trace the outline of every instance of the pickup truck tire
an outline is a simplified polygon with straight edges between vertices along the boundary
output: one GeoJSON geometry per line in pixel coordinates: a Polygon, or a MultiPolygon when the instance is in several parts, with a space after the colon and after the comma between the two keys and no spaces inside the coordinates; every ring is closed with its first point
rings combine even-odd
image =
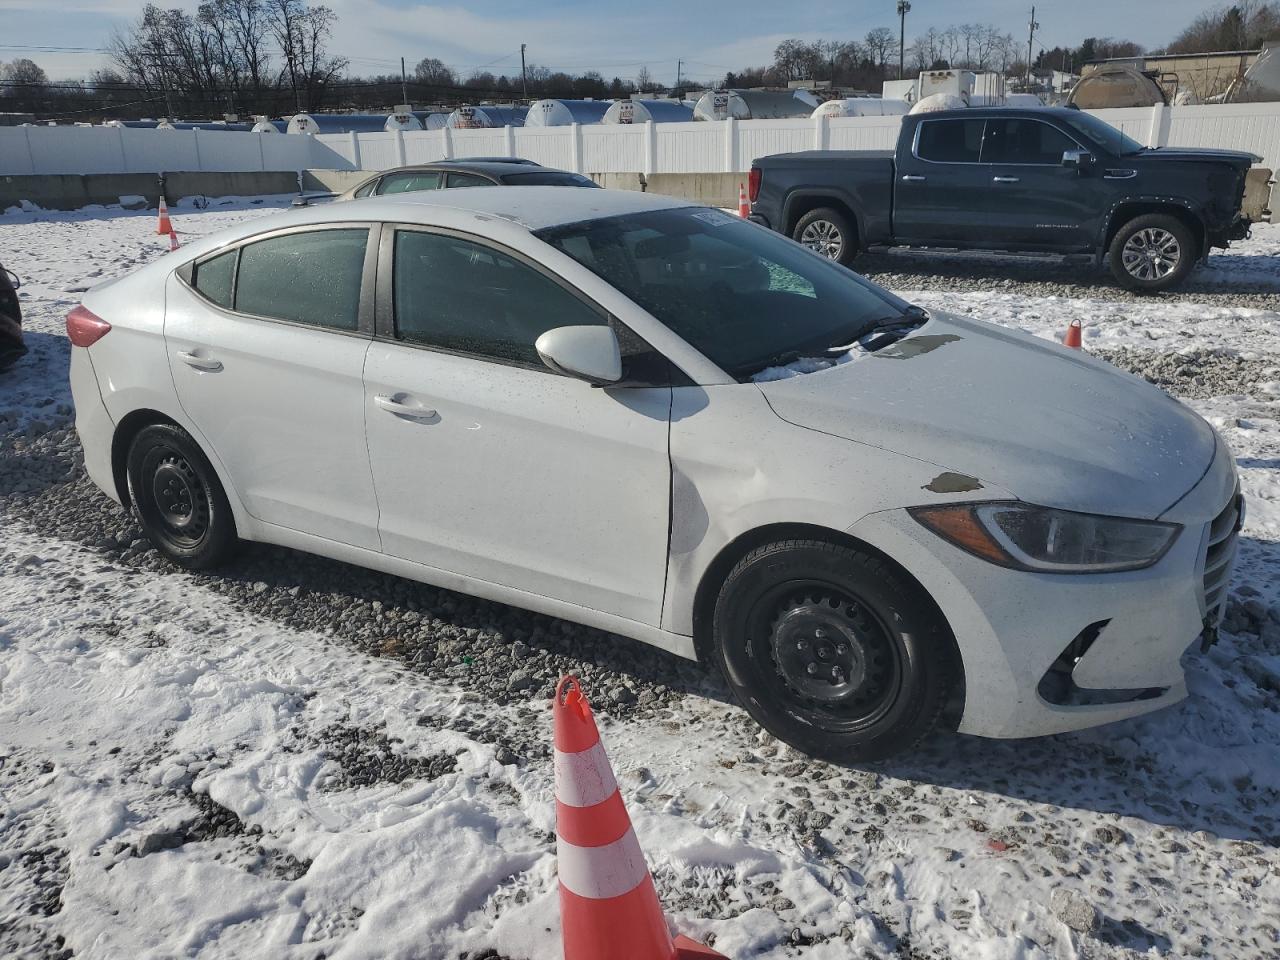
{"type": "Polygon", "coordinates": [[[857,236],[856,227],[847,215],[836,209],[823,207],[810,210],[798,220],[792,234],[793,239],[821,255],[847,266],[851,264],[857,253],[857,236]]]}
{"type": "Polygon", "coordinates": [[[730,571],[718,595],[712,621],[713,657],[737,699],[757,722],[775,736],[810,756],[840,762],[877,760],[914,747],[935,728],[962,673],[953,635],[932,601],[913,580],[876,555],[834,542],[801,539],[766,543],[747,554],[730,571]]]}
{"type": "Polygon", "coordinates": [[[1115,234],[1109,249],[1109,260],[1111,272],[1120,285],[1137,292],[1154,293],[1180,284],[1192,270],[1197,259],[1197,244],[1192,230],[1180,219],[1167,214],[1144,214],[1125,223],[1115,234]]]}

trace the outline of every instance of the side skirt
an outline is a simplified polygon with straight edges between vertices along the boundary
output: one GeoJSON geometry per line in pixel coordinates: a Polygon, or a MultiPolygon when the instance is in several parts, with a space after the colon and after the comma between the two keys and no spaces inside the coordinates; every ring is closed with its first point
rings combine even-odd
{"type": "Polygon", "coordinates": [[[345,544],[259,521],[251,539],[290,548],[417,581],[469,595],[556,617],[637,640],[691,660],[697,659],[692,637],[671,633],[656,627],[552,598],[544,597],[514,588],[441,570],[424,564],[345,544]]]}

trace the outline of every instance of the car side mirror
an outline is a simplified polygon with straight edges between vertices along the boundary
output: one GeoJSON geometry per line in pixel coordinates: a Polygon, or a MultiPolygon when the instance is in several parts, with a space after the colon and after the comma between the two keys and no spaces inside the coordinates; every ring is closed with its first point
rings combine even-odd
{"type": "Polygon", "coordinates": [[[594,385],[605,385],[618,382],[622,376],[622,363],[620,347],[615,333],[609,326],[584,325],[555,328],[543,333],[536,341],[535,347],[540,358],[553,371],[583,380],[594,385]]]}
{"type": "Polygon", "coordinates": [[[1094,157],[1088,152],[1081,150],[1068,150],[1063,152],[1062,161],[1062,165],[1071,168],[1075,168],[1078,172],[1082,172],[1094,163],[1094,157]]]}

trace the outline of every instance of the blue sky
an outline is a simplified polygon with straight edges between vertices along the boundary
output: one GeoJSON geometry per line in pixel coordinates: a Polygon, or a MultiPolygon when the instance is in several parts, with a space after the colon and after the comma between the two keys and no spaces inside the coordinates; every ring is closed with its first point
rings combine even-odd
{"type": "MultiPolygon", "coordinates": [[[[352,72],[361,74],[398,71],[398,57],[405,56],[411,65],[423,56],[437,56],[465,74],[482,67],[497,73],[519,71],[519,43],[526,42],[530,61],[574,73],[594,68],[605,76],[631,78],[645,64],[656,79],[674,82],[677,58],[685,59],[685,76],[711,82],[729,69],[769,63],[774,45],[784,38],[823,39],[859,38],[876,26],[896,27],[895,0],[810,0],[804,3],[748,0],[725,4],[678,0],[618,3],[595,0],[540,0],[536,2],[421,3],[416,0],[327,0],[340,16],[333,49],[352,59],[352,72]]],[[[55,78],[81,77],[107,61],[102,54],[37,52],[23,46],[103,47],[114,29],[132,22],[142,8],[139,0],[0,0],[0,60],[30,55],[55,78]]],[[[1151,47],[1165,43],[1195,16],[1214,4],[1203,0],[1060,0],[1037,4],[1038,46],[1074,45],[1087,36],[1125,37],[1151,47]]],[[[906,35],[959,22],[991,22],[1025,42],[1030,4],[1003,0],[912,0],[906,35]]],[[[157,0],[163,5],[195,9],[196,0],[157,0]]]]}

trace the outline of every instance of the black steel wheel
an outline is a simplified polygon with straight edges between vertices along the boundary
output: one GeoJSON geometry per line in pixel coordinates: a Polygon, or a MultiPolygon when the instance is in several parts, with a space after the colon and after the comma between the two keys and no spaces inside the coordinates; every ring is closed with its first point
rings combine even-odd
{"type": "Polygon", "coordinates": [[[128,452],[127,469],[131,495],[146,533],[154,545],[174,562],[191,569],[203,569],[217,565],[228,557],[236,544],[234,521],[224,492],[213,468],[192,437],[176,425],[164,423],[145,427],[133,438],[128,452]]]}
{"type": "Polygon", "coordinates": [[[729,574],[718,598],[713,623],[715,654],[733,692],[757,721],[780,739],[813,756],[842,761],[878,759],[912,747],[933,729],[961,672],[953,638],[931,599],[912,581],[880,557],[824,541],[787,541],[759,547],[741,560],[729,574]]]}

